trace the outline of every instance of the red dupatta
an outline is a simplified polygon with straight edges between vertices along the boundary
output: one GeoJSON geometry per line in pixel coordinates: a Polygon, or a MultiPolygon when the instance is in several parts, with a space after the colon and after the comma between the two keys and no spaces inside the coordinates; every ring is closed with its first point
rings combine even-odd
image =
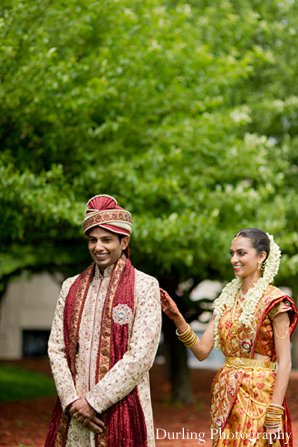
{"type": "MultiPolygon", "coordinates": [[[[96,383],[121,359],[127,350],[129,338],[129,325],[117,322],[112,318],[113,309],[120,305],[128,306],[134,312],[134,284],[135,272],[130,260],[123,255],[114,266],[111,276],[102,314],[101,331],[97,360],[96,383]]],[[[95,436],[97,447],[147,447],[147,433],[144,415],[139,398],[136,386],[126,397],[112,406],[101,416],[105,421],[106,429],[103,433],[95,436]]],[[[94,275],[95,266],[93,263],[77,278],[71,287],[66,298],[64,313],[64,338],[67,361],[75,384],[76,368],[76,351],[78,343],[80,324],[85,302],[91,281],[94,275]]],[[[59,400],[54,409],[45,447],[64,447],[66,444],[68,431],[70,423],[70,416],[62,411],[59,400]]]]}

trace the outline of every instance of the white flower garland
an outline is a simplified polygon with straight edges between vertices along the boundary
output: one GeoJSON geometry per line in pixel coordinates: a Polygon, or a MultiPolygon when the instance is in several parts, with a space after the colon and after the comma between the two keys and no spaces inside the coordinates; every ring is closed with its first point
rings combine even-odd
{"type": "MultiPolygon", "coordinates": [[[[252,327],[253,318],[255,309],[264,292],[268,285],[272,283],[274,278],[278,271],[280,262],[281,254],[279,246],[275,243],[272,235],[266,233],[270,241],[270,250],[268,258],[265,262],[265,266],[263,274],[253,286],[249,290],[245,298],[241,304],[242,310],[239,320],[241,323],[248,327],[252,327]]],[[[220,341],[218,327],[220,319],[224,311],[232,309],[236,297],[241,287],[242,282],[240,278],[235,278],[225,286],[220,295],[213,303],[215,324],[214,327],[214,347],[218,349],[220,348],[220,341]]]]}

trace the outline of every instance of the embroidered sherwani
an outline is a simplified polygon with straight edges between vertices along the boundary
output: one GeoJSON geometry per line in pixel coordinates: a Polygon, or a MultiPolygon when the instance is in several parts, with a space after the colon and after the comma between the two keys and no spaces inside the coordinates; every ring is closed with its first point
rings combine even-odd
{"type": "MultiPolygon", "coordinates": [[[[219,331],[221,348],[227,359],[224,366],[216,375],[212,385],[211,420],[211,433],[214,447],[264,447],[268,445],[264,431],[264,422],[267,405],[271,402],[271,398],[275,381],[275,365],[276,355],[275,351],[272,321],[279,313],[288,312],[290,319],[290,334],[294,331],[297,321],[297,310],[292,300],[276,287],[268,286],[264,293],[255,310],[253,327],[249,329],[239,322],[241,311],[241,297],[235,300],[233,308],[224,312],[219,323],[219,331]],[[269,360],[259,360],[254,358],[256,353],[266,356],[269,360]]],[[[276,440],[273,447],[292,446],[291,424],[286,402],[284,403],[286,409],[283,422],[283,432],[285,439],[276,440]],[[291,434],[289,441],[286,434],[291,434]]]]}
{"type": "MultiPolygon", "coordinates": [[[[101,274],[97,266],[95,270],[95,274],[90,284],[81,319],[76,357],[76,370],[75,385],[66,360],[63,330],[63,317],[65,300],[70,288],[75,281],[77,276],[68,279],[63,283],[56,310],[49,342],[49,355],[52,371],[62,408],[65,412],[68,405],[81,396],[85,396],[90,405],[100,414],[125,397],[137,386],[138,394],[145,419],[147,434],[147,446],[151,447],[155,445],[154,438],[153,422],[148,371],[153,363],[159,342],[161,323],[160,294],[158,283],[156,279],[135,269],[135,303],[133,312],[124,305],[117,308],[112,317],[114,321],[128,323],[129,327],[129,337],[128,348],[122,359],[113,366],[98,383],[95,383],[97,354],[101,332],[103,309],[113,266],[110,266],[101,274]]],[[[93,447],[95,438],[93,433],[71,418],[67,438],[66,447],[93,447]]]]}

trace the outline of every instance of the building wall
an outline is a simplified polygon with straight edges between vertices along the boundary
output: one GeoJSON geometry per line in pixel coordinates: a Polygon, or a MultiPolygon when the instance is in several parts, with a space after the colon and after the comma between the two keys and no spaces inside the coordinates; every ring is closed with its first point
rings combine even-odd
{"type": "Polygon", "coordinates": [[[22,330],[50,330],[55,308],[59,293],[60,287],[49,274],[43,273],[28,278],[24,275],[10,284],[5,295],[1,300],[0,315],[0,359],[17,359],[22,357],[22,330]]]}

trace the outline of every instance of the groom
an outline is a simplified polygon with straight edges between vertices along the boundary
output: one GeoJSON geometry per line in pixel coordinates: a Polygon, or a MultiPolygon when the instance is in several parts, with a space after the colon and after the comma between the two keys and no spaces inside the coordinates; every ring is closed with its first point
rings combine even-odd
{"type": "Polygon", "coordinates": [[[155,446],[148,372],[153,363],[158,345],[161,325],[160,292],[157,280],[133,267],[129,258],[129,244],[132,225],[131,213],[119,206],[114,198],[106,195],[92,197],[88,202],[83,224],[84,232],[88,238],[88,247],[93,263],[79,275],[69,278],[63,283],[56,309],[49,342],[49,358],[59,398],[54,411],[45,446],[50,447],[59,446],[84,447],[94,446],[115,447],[151,447],[155,446]]]}

